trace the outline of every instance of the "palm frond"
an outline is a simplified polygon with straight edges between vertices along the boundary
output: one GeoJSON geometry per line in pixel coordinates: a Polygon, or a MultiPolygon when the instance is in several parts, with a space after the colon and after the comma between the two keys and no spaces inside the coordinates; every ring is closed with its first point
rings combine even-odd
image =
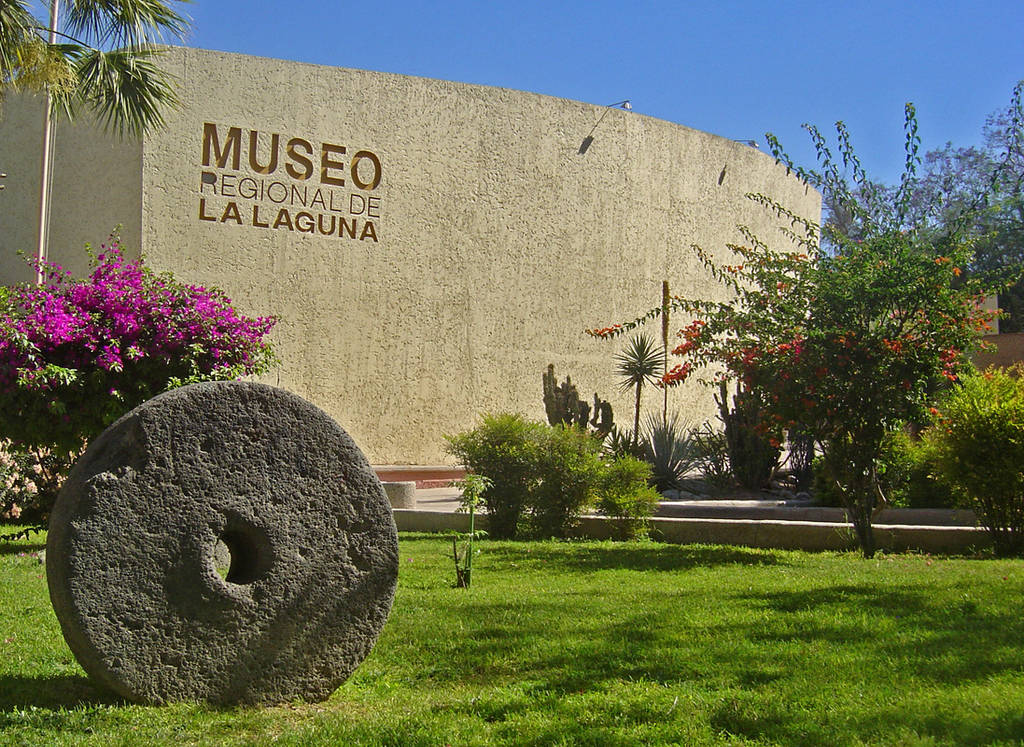
{"type": "Polygon", "coordinates": [[[35,37],[34,31],[35,23],[26,0],[0,0],[0,87],[14,81],[19,58],[18,53],[23,46],[35,37]]]}
{"type": "Polygon", "coordinates": [[[153,49],[130,50],[123,49],[106,52],[95,50],[82,50],[75,63],[79,84],[78,96],[83,103],[96,112],[106,129],[115,131],[122,136],[127,134],[136,136],[164,124],[161,108],[177,104],[177,98],[172,85],[174,78],[160,69],[151,59],[160,53],[153,49]]]}
{"type": "Polygon", "coordinates": [[[622,379],[620,386],[621,390],[628,390],[645,383],[653,383],[660,379],[663,368],[665,352],[661,346],[656,344],[654,338],[646,333],[642,333],[632,338],[626,348],[616,355],[615,359],[617,363],[616,372],[622,379]]]}
{"type": "Polygon", "coordinates": [[[71,0],[67,9],[66,28],[68,33],[85,42],[101,48],[140,50],[152,44],[168,40],[183,40],[189,26],[189,19],[162,0],[71,0]]]}

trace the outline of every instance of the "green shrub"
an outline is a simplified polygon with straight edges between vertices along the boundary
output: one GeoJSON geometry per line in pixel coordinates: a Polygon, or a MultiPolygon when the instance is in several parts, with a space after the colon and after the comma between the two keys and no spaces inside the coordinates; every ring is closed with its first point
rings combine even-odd
{"type": "Polygon", "coordinates": [[[840,507],[844,506],[842,494],[838,487],[830,483],[825,470],[823,457],[819,455],[813,458],[812,463],[813,481],[812,479],[814,501],[817,505],[829,507],[840,507]]]}
{"type": "Polygon", "coordinates": [[[996,553],[1003,556],[1024,554],[1024,382],[1020,379],[1023,372],[1019,364],[1009,371],[990,369],[982,373],[973,372],[962,377],[961,385],[948,394],[936,412],[936,423],[926,431],[925,438],[938,479],[949,487],[954,495],[972,508],[991,535],[996,553]]]}
{"type": "Polygon", "coordinates": [[[571,426],[559,425],[543,429],[536,461],[536,480],[528,494],[528,527],[531,535],[539,538],[566,537],[583,510],[593,503],[604,465],[600,455],[600,442],[585,431],[571,426]]]}
{"type": "MultiPolygon", "coordinates": [[[[931,450],[925,442],[900,428],[886,433],[882,440],[880,455],[876,465],[878,486],[890,506],[896,508],[954,508],[958,503],[948,486],[934,477],[935,467],[931,450]]],[[[827,506],[844,506],[842,495],[836,486],[828,484],[822,459],[819,455],[813,462],[813,491],[817,504],[827,506]]]]}
{"type": "Polygon", "coordinates": [[[953,508],[956,502],[948,486],[933,477],[934,467],[930,457],[931,451],[924,442],[901,429],[890,432],[885,436],[877,466],[880,487],[892,507],[919,508],[953,508]]]}
{"type": "Polygon", "coordinates": [[[537,538],[567,537],[583,512],[603,495],[609,515],[622,519],[621,537],[634,536],[639,532],[660,496],[646,486],[651,470],[646,463],[632,456],[606,461],[601,452],[601,440],[579,428],[565,425],[549,426],[525,420],[522,416],[510,414],[487,414],[476,428],[447,438],[447,451],[460,460],[469,472],[487,477],[492,482],[482,494],[482,503],[489,520],[489,536],[504,539],[525,535],[537,538]]]}
{"type": "Polygon", "coordinates": [[[488,477],[492,484],[482,494],[483,505],[488,515],[490,536],[501,539],[510,539],[516,536],[528,498],[537,480],[537,464],[544,426],[526,420],[519,414],[500,413],[482,415],[482,424],[473,429],[447,438],[447,451],[457,458],[470,472],[488,477]]]}
{"type": "Polygon", "coordinates": [[[605,467],[598,482],[597,491],[597,507],[600,513],[610,518],[614,537],[621,540],[633,540],[647,535],[648,520],[657,507],[661,495],[648,485],[652,472],[650,464],[633,456],[626,455],[617,458],[605,467]]]}

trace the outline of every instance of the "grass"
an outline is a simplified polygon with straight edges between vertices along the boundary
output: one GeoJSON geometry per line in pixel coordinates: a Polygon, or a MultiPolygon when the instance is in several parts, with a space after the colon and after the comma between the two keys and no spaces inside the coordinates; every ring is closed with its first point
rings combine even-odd
{"type": "Polygon", "coordinates": [[[1024,562],[889,554],[867,562],[854,554],[817,554],[722,547],[602,543],[479,543],[472,590],[455,589],[449,542],[434,535],[402,535],[400,584],[391,617],[375,649],[351,679],[323,704],[295,703],[267,709],[215,709],[192,703],[160,708],[122,703],[90,683],[66,649],[48,601],[38,539],[0,548],[0,744],[222,744],[349,745],[577,744],[996,745],[1024,744],[1024,562]]]}

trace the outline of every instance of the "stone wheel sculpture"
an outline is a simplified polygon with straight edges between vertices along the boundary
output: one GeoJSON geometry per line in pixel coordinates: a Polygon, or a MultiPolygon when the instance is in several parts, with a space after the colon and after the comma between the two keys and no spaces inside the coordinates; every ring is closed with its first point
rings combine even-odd
{"type": "Polygon", "coordinates": [[[368,654],[389,614],[397,579],[397,536],[388,501],[378,479],[353,441],[328,415],[295,395],[257,383],[211,382],[187,386],[158,396],[125,415],[91,443],[70,474],[52,514],[46,557],[51,600],[68,644],[86,672],[129,700],[160,703],[178,700],[198,700],[219,704],[277,703],[294,699],[321,700],[330,695],[368,654]]]}

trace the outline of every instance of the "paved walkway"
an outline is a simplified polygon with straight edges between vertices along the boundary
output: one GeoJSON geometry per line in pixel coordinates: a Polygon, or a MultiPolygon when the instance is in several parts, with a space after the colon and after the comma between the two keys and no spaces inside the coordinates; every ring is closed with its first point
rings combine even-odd
{"type": "MultiPolygon", "coordinates": [[[[757,500],[745,498],[693,501],[663,501],[658,505],[657,516],[677,516],[686,515],[693,511],[733,512],[737,515],[748,512],[780,508],[794,509],[776,498],[757,500]]],[[[459,488],[416,488],[416,508],[423,511],[438,511],[455,512],[459,507],[459,488]]]]}
{"type": "MultiPolygon", "coordinates": [[[[670,516],[681,510],[692,508],[708,508],[712,506],[722,509],[739,510],[777,508],[782,505],[782,501],[775,499],[758,500],[744,499],[719,499],[702,501],[662,501],[659,507],[658,515],[670,516]]],[[[455,512],[459,506],[460,490],[450,487],[420,488],[416,490],[417,509],[435,511],[455,512]]]]}
{"type": "Polygon", "coordinates": [[[433,511],[454,512],[458,509],[460,493],[459,489],[448,487],[439,488],[420,488],[416,490],[416,504],[417,510],[433,511]]]}
{"type": "MultiPolygon", "coordinates": [[[[778,499],[731,499],[662,501],[654,516],[666,518],[715,519],[728,520],[758,520],[847,523],[845,511],[840,508],[787,503],[778,499]]],[[[891,509],[878,514],[875,524],[942,526],[976,526],[976,521],[972,512],[940,509],[891,509]]],[[[455,513],[459,506],[459,490],[452,487],[422,488],[416,490],[416,511],[455,513]]]]}

